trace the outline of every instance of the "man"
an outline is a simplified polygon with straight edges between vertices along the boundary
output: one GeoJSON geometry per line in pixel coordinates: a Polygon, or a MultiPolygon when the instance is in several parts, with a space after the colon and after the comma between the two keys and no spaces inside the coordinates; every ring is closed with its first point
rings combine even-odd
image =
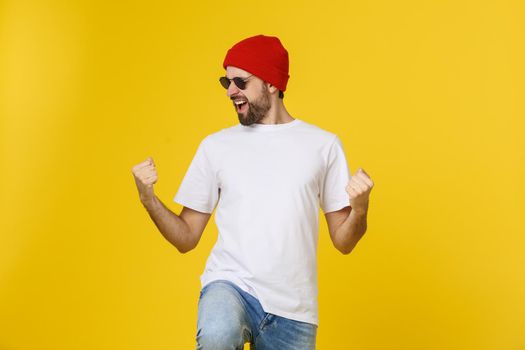
{"type": "Polygon", "coordinates": [[[336,135],[291,116],[284,106],[283,99],[288,79],[288,53],[277,37],[258,35],[240,41],[228,51],[223,63],[226,73],[220,80],[238,115],[240,124],[219,131],[206,137],[200,144],[174,199],[184,207],[179,216],[172,212],[154,195],[153,185],[158,180],[155,166],[151,157],[132,168],[142,203],[164,237],[183,253],[195,248],[214,209],[219,235],[201,276],[201,289],[198,307],[197,349],[241,349],[247,341],[257,350],[276,349],[314,349],[318,323],[317,302],[317,275],[316,256],[318,237],[318,209],[323,209],[334,246],[344,254],[350,253],[366,230],[369,195],[374,183],[361,168],[351,178],[341,142],[336,135]]]}

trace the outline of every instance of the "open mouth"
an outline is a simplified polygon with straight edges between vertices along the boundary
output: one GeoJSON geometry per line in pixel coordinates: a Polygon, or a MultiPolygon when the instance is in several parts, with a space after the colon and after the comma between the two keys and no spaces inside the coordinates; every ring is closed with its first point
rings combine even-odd
{"type": "Polygon", "coordinates": [[[248,101],[239,99],[240,100],[234,100],[233,102],[238,113],[244,113],[248,108],[248,101]]]}

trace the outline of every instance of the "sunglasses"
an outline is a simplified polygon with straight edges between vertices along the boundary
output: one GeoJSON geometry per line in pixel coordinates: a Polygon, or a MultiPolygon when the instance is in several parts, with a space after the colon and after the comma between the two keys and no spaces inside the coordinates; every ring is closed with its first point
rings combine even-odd
{"type": "Polygon", "coordinates": [[[233,81],[236,86],[240,89],[243,90],[246,88],[246,84],[248,80],[252,75],[249,76],[245,78],[237,77],[230,79],[225,76],[221,77],[220,78],[219,80],[222,86],[226,89],[228,89],[232,81],[233,81]]]}

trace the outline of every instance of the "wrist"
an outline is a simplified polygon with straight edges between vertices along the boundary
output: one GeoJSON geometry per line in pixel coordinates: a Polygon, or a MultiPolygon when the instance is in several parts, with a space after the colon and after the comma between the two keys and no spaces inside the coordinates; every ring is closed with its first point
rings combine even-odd
{"type": "Polygon", "coordinates": [[[155,195],[151,196],[140,196],[141,203],[142,203],[144,207],[148,210],[153,210],[157,205],[157,199],[155,195]]]}
{"type": "Polygon", "coordinates": [[[365,216],[367,212],[368,208],[368,206],[361,207],[359,206],[355,206],[357,207],[352,207],[352,209],[351,213],[355,213],[353,214],[360,216],[365,216]]]}

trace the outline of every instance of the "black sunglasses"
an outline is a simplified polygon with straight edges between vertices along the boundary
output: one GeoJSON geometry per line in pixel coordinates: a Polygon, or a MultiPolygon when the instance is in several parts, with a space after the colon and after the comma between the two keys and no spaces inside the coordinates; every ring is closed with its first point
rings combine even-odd
{"type": "Polygon", "coordinates": [[[245,78],[237,77],[230,79],[225,76],[221,77],[220,78],[219,80],[222,86],[226,89],[228,89],[231,83],[232,80],[236,86],[240,89],[243,90],[246,88],[246,84],[248,80],[252,75],[249,76],[245,78]]]}

